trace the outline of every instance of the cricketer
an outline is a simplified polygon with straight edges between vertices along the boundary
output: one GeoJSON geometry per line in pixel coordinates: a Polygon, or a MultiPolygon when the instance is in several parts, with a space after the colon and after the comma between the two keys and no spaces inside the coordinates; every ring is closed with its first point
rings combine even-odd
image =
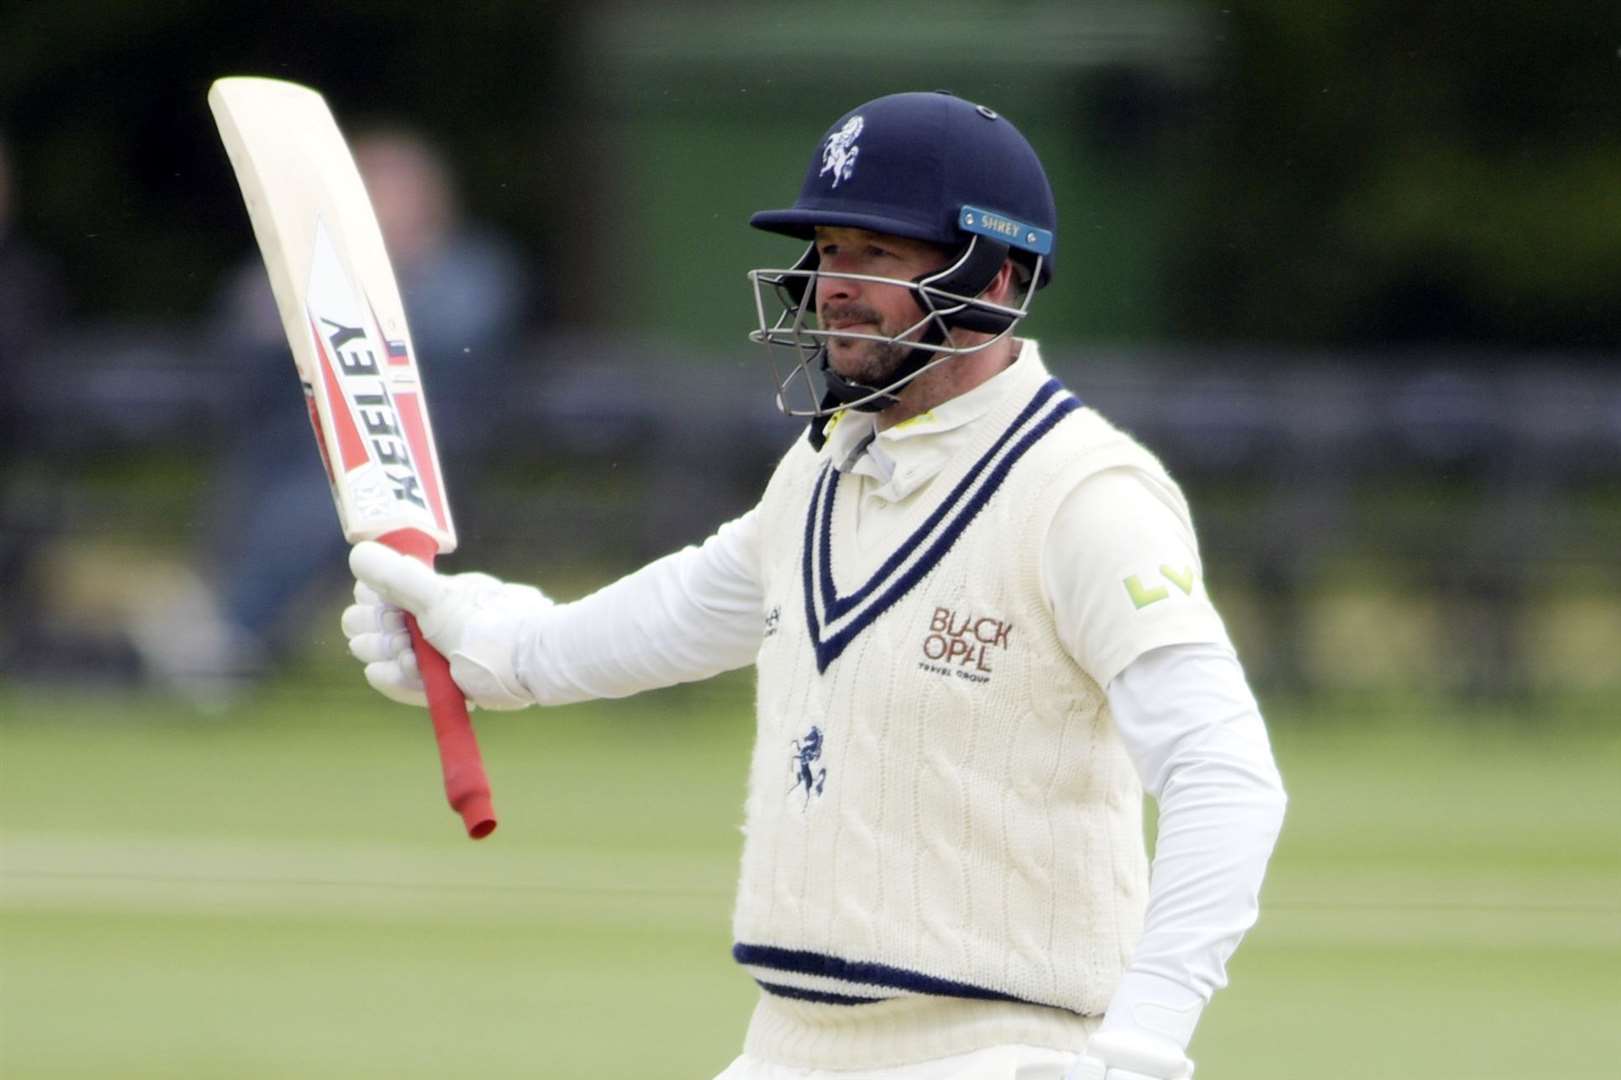
{"type": "Polygon", "coordinates": [[[761,990],[740,1054],[723,1080],[880,1077],[913,1080],[1185,1080],[1194,1027],[1258,909],[1258,891],[1284,815],[1285,795],[1258,707],[1206,587],[1187,503],[1159,460],[1048,375],[1036,341],[1014,335],[1035,294],[1053,280],[1059,231],[1052,191],[1035,150],[996,110],[937,91],[883,96],[843,114],[818,141],[792,207],[753,214],[751,225],[809,243],[794,266],[751,272],[760,324],[750,337],[787,362],[777,403],[810,424],[781,460],[756,506],[698,545],[662,558],[577,602],[555,604],[538,590],[477,574],[443,575],[374,542],[353,549],[356,597],[342,625],[371,685],[395,700],[422,701],[401,609],[413,612],[472,703],[497,710],[622,696],[754,664],[758,717],[746,802],[732,954],[761,990]],[[1151,874],[1142,818],[1144,788],[1158,800],[1158,828],[1151,874]]]}

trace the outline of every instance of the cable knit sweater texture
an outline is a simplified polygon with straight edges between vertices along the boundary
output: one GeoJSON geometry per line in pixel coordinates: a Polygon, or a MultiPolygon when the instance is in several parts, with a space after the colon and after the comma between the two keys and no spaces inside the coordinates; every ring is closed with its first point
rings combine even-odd
{"type": "Polygon", "coordinates": [[[1058,638],[1041,583],[1041,544],[1062,497],[1090,475],[1120,466],[1164,476],[1154,457],[1049,381],[1035,396],[1013,395],[980,424],[973,445],[923,490],[890,508],[906,541],[887,551],[862,551],[853,542],[858,505],[826,458],[802,442],[782,461],[761,502],[768,631],[758,655],[759,727],[751,768],[740,886],[734,921],[735,953],[767,991],[751,1027],[748,1050],[789,1064],[836,1040],[855,1068],[995,1038],[1079,1048],[1106,1007],[1140,933],[1148,890],[1139,781],[1114,730],[1103,689],[1074,662],[1058,638]]]}

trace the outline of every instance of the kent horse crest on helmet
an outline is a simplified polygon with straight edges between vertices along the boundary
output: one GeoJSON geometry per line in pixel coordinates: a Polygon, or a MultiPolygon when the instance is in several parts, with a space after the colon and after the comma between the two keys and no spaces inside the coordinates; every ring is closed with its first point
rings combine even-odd
{"type": "Polygon", "coordinates": [[[865,124],[860,114],[852,117],[840,129],[827,138],[822,155],[823,164],[818,176],[832,175],[832,186],[837,187],[841,179],[848,180],[852,177],[855,163],[860,151],[855,142],[865,124]]]}
{"type": "MultiPolygon", "coordinates": [[[[1032,294],[1051,280],[1058,220],[1052,192],[1039,158],[1024,136],[998,112],[943,92],[910,92],[874,99],[841,116],[818,141],[795,203],[788,209],[757,212],[749,221],[758,228],[813,242],[817,226],[841,226],[921,240],[943,247],[951,255],[945,267],[911,280],[846,273],[838,276],[910,289],[923,317],[894,334],[830,331],[818,325],[815,308],[816,284],[824,272],[814,241],[792,267],[750,271],[759,325],[749,339],[767,346],[774,363],[784,348],[792,359],[785,376],[779,364],[776,403],[789,416],[824,417],[845,408],[877,412],[889,407],[912,379],[952,357],[980,350],[1007,336],[1027,314],[1032,294]],[[827,342],[835,336],[906,346],[906,358],[888,386],[869,386],[840,376],[828,363],[827,342]],[[1017,271],[1018,297],[1005,304],[981,296],[1009,259],[1017,271]],[[962,342],[953,330],[990,336],[977,343],[962,342]]],[[[817,441],[821,427],[813,423],[810,436],[817,441]]]]}

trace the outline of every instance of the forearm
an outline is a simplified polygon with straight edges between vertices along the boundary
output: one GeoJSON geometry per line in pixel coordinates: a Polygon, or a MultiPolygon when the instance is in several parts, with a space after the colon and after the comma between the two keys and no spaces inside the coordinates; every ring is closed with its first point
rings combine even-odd
{"type": "Polygon", "coordinates": [[[689,547],[654,562],[583,599],[537,612],[523,623],[515,640],[515,668],[521,681],[539,704],[556,705],[597,698],[621,697],[662,686],[701,679],[752,663],[761,639],[763,599],[753,561],[754,519],[751,513],[724,526],[701,547],[689,547]]]}
{"type": "Polygon", "coordinates": [[[1104,1028],[1149,1030],[1186,1047],[1205,1002],[1226,983],[1225,964],[1257,916],[1260,886],[1281,825],[1285,797],[1258,710],[1235,657],[1222,646],[1187,645],[1155,650],[1136,661],[1109,686],[1110,703],[1120,732],[1160,810],[1149,903],[1143,935],[1105,1019],[1104,1028]]]}

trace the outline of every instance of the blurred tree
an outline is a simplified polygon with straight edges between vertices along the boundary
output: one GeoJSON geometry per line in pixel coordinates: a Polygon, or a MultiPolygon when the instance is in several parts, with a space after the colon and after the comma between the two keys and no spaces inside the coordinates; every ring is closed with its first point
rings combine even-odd
{"type": "Polygon", "coordinates": [[[1325,6],[1285,0],[1243,0],[1219,5],[1218,39],[1225,51],[1194,137],[1182,143],[1176,168],[1184,186],[1174,259],[1167,275],[1174,332],[1199,338],[1316,344],[1459,343],[1516,346],[1613,346],[1621,336],[1621,10],[1606,0],[1481,5],[1452,0],[1417,6],[1392,0],[1325,6]]]}
{"type": "Polygon", "coordinates": [[[1390,0],[1323,6],[1280,0],[1136,3],[1079,0],[879,7],[843,0],[814,10],[785,2],[710,0],[670,7],[645,0],[495,0],[441,7],[342,0],[316,5],[129,4],[118,0],[12,0],[0,7],[0,114],[31,192],[24,226],[61,258],[88,315],[169,317],[201,311],[221,271],[249,248],[240,205],[203,101],[208,82],[220,73],[259,72],[317,84],[349,124],[407,118],[443,144],[465,178],[467,199],[545,265],[569,267],[549,287],[561,323],[685,325],[693,343],[736,342],[734,307],[747,306],[736,272],[765,256],[731,215],[792,195],[776,178],[829,108],[885,91],[933,83],[1000,104],[1042,147],[1065,195],[1065,306],[1046,306],[1038,331],[1059,340],[1190,339],[1325,345],[1427,342],[1516,346],[1610,346],[1621,338],[1621,14],[1613,0],[1409,5],[1390,0]],[[693,216],[725,225],[692,245],[693,216]],[[866,32],[829,37],[825,26],[856,21],[866,32]]]}

